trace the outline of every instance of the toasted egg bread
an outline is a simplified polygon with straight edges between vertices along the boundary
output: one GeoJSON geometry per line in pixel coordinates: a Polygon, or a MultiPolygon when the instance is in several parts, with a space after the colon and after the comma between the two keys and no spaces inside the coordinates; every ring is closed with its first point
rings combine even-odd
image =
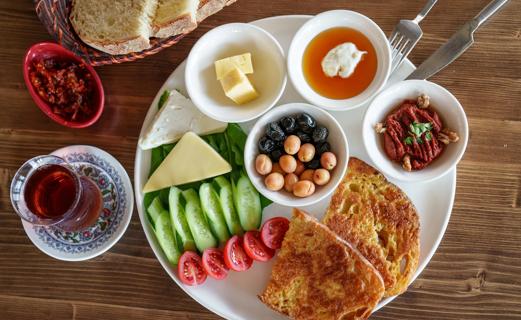
{"type": "Polygon", "coordinates": [[[323,221],[328,227],[345,240],[351,243],[372,263],[382,276],[386,287],[385,296],[387,297],[403,293],[407,288],[418,265],[420,249],[419,236],[419,220],[415,207],[405,194],[398,187],[387,181],[385,177],[375,169],[357,158],[349,158],[348,172],[343,181],[335,191],[323,221]]]}
{"type": "Polygon", "coordinates": [[[311,319],[315,320],[338,319],[346,320],[353,319],[366,319],[383,295],[384,291],[383,281],[374,267],[354,248],[316,220],[301,211],[294,209],[293,217],[272,270],[271,278],[264,292],[259,296],[260,300],[273,309],[294,319],[311,319]]]}

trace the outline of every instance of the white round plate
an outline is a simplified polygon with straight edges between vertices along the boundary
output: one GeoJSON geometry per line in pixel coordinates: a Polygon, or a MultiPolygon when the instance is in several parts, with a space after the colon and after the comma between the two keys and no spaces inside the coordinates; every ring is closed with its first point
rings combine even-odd
{"type": "MultiPolygon", "coordinates": [[[[288,319],[271,310],[258,300],[257,295],[263,291],[268,281],[274,259],[267,263],[255,263],[251,269],[245,272],[231,272],[224,281],[209,279],[201,286],[192,287],[183,285],[177,277],[175,268],[168,263],[158,244],[145,215],[142,189],[149,175],[151,151],[143,151],[138,147],[136,152],[135,167],[135,192],[139,215],[147,238],[155,254],[165,270],[182,289],[195,300],[213,312],[227,319],[288,319]]],[[[414,278],[418,276],[425,267],[438,247],[447,225],[453,205],[456,183],[456,171],[452,170],[446,175],[437,180],[427,183],[402,183],[390,180],[406,192],[418,210],[421,224],[420,239],[421,246],[420,263],[414,278]]],[[[331,112],[343,127],[349,142],[350,154],[372,164],[365,150],[362,140],[362,121],[367,105],[350,111],[331,112]]],[[[279,16],[251,22],[269,32],[279,41],[286,53],[295,33],[311,16],[279,16]]],[[[142,127],[141,135],[151,122],[157,110],[157,105],[160,96],[165,89],[177,89],[186,94],[184,77],[185,63],[181,63],[170,76],[160,90],[151,105],[142,127]]],[[[283,216],[290,217],[291,208],[273,204],[263,211],[263,221],[275,216],[283,216]]],[[[409,61],[405,61],[397,71],[389,78],[389,85],[402,80],[413,71],[414,67],[409,61]]],[[[285,91],[277,105],[295,102],[305,102],[289,82],[285,91]]],[[[317,204],[302,208],[320,219],[329,203],[329,196],[317,204]]],[[[376,309],[383,307],[394,298],[390,297],[380,302],[376,309]]],[[[243,124],[244,129],[250,129],[253,122],[243,124]]]]}
{"type": "Polygon", "coordinates": [[[83,145],[75,145],[62,148],[50,153],[64,159],[72,165],[82,175],[87,176],[96,183],[102,192],[103,202],[103,208],[98,219],[95,224],[83,230],[75,232],[66,232],[56,227],[35,226],[26,221],[22,220],[24,229],[30,239],[39,250],[56,259],[67,261],[81,261],[93,258],[107,251],[122,237],[130,222],[133,210],[134,201],[131,182],[127,173],[121,164],[112,156],[106,152],[96,147],[83,145]]]}

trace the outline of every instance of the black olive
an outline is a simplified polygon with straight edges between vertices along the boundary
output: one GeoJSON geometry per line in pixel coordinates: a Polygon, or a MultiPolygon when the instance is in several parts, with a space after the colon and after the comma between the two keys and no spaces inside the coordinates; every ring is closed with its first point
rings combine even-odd
{"type": "Polygon", "coordinates": [[[297,129],[297,125],[296,120],[293,116],[286,116],[282,118],[281,118],[279,122],[283,130],[288,134],[294,133],[297,129]]]}
{"type": "Polygon", "coordinates": [[[312,140],[311,136],[310,135],[306,133],[301,131],[297,131],[296,135],[298,136],[301,141],[302,144],[311,142],[312,140]]]}
{"type": "Polygon", "coordinates": [[[306,113],[301,113],[303,114],[298,115],[297,120],[298,125],[300,129],[301,130],[307,133],[312,133],[314,129],[316,126],[316,121],[313,117],[306,113]]]}
{"type": "Polygon", "coordinates": [[[326,152],[327,152],[331,151],[331,147],[329,143],[327,141],[325,142],[319,143],[316,145],[315,146],[315,154],[319,156],[326,152]]]}
{"type": "Polygon", "coordinates": [[[266,127],[266,135],[270,138],[275,141],[282,141],[284,140],[286,136],[284,132],[277,122],[270,122],[266,127]]]}
{"type": "Polygon", "coordinates": [[[305,162],[305,167],[309,169],[317,169],[321,166],[320,161],[319,159],[314,159],[310,161],[306,163],[305,162]]]}
{"type": "Polygon", "coordinates": [[[259,152],[260,152],[264,154],[268,154],[272,152],[275,148],[276,146],[275,142],[266,136],[264,136],[259,140],[258,145],[259,152]]]}
{"type": "Polygon", "coordinates": [[[281,156],[285,154],[284,153],[281,149],[274,149],[270,154],[270,159],[274,162],[278,162],[281,156]]]}
{"type": "Polygon", "coordinates": [[[327,128],[323,126],[319,125],[313,130],[312,137],[313,141],[316,143],[322,142],[326,140],[328,136],[329,133],[327,128]]]}

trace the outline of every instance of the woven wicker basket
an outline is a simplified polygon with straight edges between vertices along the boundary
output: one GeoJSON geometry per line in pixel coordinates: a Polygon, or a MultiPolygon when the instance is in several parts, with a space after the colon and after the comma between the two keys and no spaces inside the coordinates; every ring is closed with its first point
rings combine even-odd
{"type": "Polygon", "coordinates": [[[142,51],[123,55],[113,55],[100,51],[85,44],[81,40],[75,33],[69,20],[69,16],[71,0],[34,0],[36,12],[41,22],[43,23],[47,30],[59,44],[71,51],[93,66],[98,66],[103,65],[137,60],[156,53],[165,48],[171,46],[184,37],[184,35],[177,35],[169,38],[161,39],[155,38],[151,39],[151,48],[142,51]]]}

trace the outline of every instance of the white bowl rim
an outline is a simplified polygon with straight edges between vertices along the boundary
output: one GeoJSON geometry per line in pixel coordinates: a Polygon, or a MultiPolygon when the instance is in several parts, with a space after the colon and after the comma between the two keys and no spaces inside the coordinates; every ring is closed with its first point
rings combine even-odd
{"type": "MultiPolygon", "coordinates": [[[[364,105],[378,94],[386,84],[391,74],[391,48],[383,31],[372,19],[358,12],[350,10],[337,9],[320,13],[307,21],[297,32],[294,36],[289,47],[287,57],[288,75],[292,84],[300,95],[311,104],[318,106],[321,108],[332,111],[338,111],[353,110],[364,105]],[[319,94],[312,89],[307,82],[302,84],[297,82],[295,79],[297,73],[301,72],[300,63],[291,63],[290,60],[297,55],[296,51],[296,43],[303,32],[313,24],[315,20],[330,15],[340,15],[338,14],[355,16],[364,20],[371,26],[381,39],[385,39],[385,50],[387,61],[389,62],[383,72],[385,73],[383,79],[379,84],[367,98],[355,104],[349,104],[353,99],[362,94],[370,87],[372,83],[362,92],[357,96],[346,99],[330,99],[319,94]],[[327,101],[327,105],[317,103],[319,100],[327,101]],[[304,86],[310,90],[303,90],[304,86]]],[[[364,33],[369,40],[373,38],[364,33]]],[[[324,28],[319,31],[324,31],[328,28],[324,28]]],[[[375,79],[378,74],[378,70],[375,77],[375,79]]]]}
{"type": "Polygon", "coordinates": [[[191,71],[193,67],[195,53],[200,50],[204,43],[204,40],[215,34],[231,28],[238,28],[254,30],[268,39],[274,44],[285,66],[285,53],[278,40],[274,38],[272,34],[265,30],[252,24],[235,22],[221,25],[212,29],[206,33],[195,43],[186,59],[185,78],[185,84],[188,95],[198,110],[210,118],[220,121],[230,123],[243,123],[257,118],[264,114],[275,106],[282,96],[285,90],[287,83],[287,68],[285,67],[281,70],[283,77],[281,85],[277,93],[272,101],[258,113],[253,114],[250,116],[241,118],[227,119],[218,114],[211,113],[206,108],[199,106],[202,105],[198,93],[193,90],[192,86],[188,84],[194,76],[191,71]]]}
{"type": "MultiPolygon", "coordinates": [[[[294,102],[278,106],[261,117],[249,131],[247,140],[245,146],[245,153],[244,157],[245,163],[250,160],[250,165],[245,165],[246,170],[251,182],[258,191],[268,199],[281,205],[293,207],[302,207],[312,205],[331,195],[341,182],[346,174],[350,156],[348,140],[342,127],[336,119],[328,112],[316,106],[303,102],[294,102]],[[336,167],[341,170],[335,172],[335,176],[340,178],[336,181],[330,181],[327,185],[321,187],[327,187],[327,192],[319,196],[312,195],[304,198],[299,198],[288,195],[274,198],[269,194],[265,192],[266,188],[263,184],[259,184],[256,179],[252,179],[251,177],[258,174],[254,168],[255,156],[246,154],[247,150],[251,149],[252,144],[256,144],[254,132],[258,131],[261,124],[271,118],[276,114],[281,117],[285,114],[290,114],[297,111],[292,109],[296,107],[310,109],[323,115],[331,121],[331,122],[341,134],[340,136],[341,142],[345,147],[345,153],[346,157],[344,167],[336,167]]],[[[257,150],[256,146],[254,149],[257,150]]]]}
{"type": "MultiPolygon", "coordinates": [[[[384,175],[399,181],[406,182],[429,182],[438,179],[442,177],[455,168],[462,158],[465,152],[468,143],[469,133],[468,120],[462,105],[456,97],[448,90],[442,86],[433,82],[426,80],[413,79],[401,81],[385,89],[376,96],[368,107],[364,115],[362,122],[362,132],[363,144],[371,160],[375,165],[384,175]],[[458,141],[458,150],[451,165],[440,169],[427,176],[423,170],[409,172],[406,177],[395,174],[395,170],[387,170],[386,167],[379,165],[378,160],[374,157],[374,152],[383,153],[378,149],[375,150],[368,145],[369,139],[365,133],[370,131],[374,133],[374,129],[367,131],[365,127],[369,126],[373,128],[370,122],[370,113],[377,107],[378,99],[382,96],[400,87],[420,85],[418,84],[430,86],[448,97],[453,101],[455,109],[454,114],[462,120],[463,127],[458,130],[464,138],[458,141]]],[[[392,160],[388,159],[387,155],[383,154],[383,158],[392,163],[392,160]]],[[[389,111],[394,107],[390,107],[389,111]]]]}

